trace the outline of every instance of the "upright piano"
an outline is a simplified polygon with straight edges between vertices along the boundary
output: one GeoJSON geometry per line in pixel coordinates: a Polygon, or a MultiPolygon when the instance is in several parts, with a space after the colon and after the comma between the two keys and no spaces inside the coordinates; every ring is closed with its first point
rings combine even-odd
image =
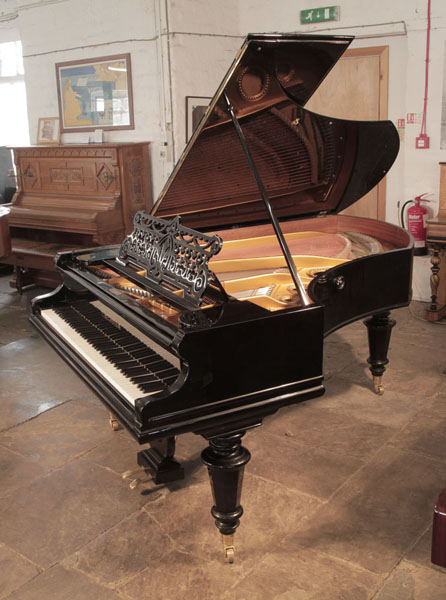
{"type": "Polygon", "coordinates": [[[56,262],[64,282],[55,292],[34,299],[31,321],[41,334],[97,394],[112,414],[141,443],[151,445],[138,453],[138,464],[159,483],[183,477],[182,467],[174,458],[175,436],[191,431],[208,440],[201,456],[209,471],[214,500],[211,512],[222,535],[227,561],[234,558],[233,536],[243,513],[240,498],[244,467],[251,457],[242,443],[242,435],[282,407],[320,396],[324,392],[322,361],[324,336],[357,319],[366,318],[370,349],[370,365],[377,393],[381,393],[391,329],[390,309],[408,305],[411,287],[412,238],[406,231],[392,224],[338,214],[368,192],[387,173],[397,154],[400,140],[392,123],[339,120],[307,111],[303,106],[351,42],[351,37],[275,35],[248,35],[150,214],[142,210],[135,215],[133,230],[121,244],[60,254],[56,262]]]}
{"type": "Polygon", "coordinates": [[[11,251],[2,261],[14,266],[14,274],[9,284],[21,293],[23,287],[32,284],[53,288],[60,284],[61,279],[54,265],[54,258],[59,252],[121,242],[124,236],[131,232],[134,213],[142,209],[149,210],[152,205],[150,171],[149,142],[80,145],[42,145],[12,148],[17,177],[17,190],[12,199],[8,218],[9,232],[0,232],[0,239],[10,238],[11,251]]]}

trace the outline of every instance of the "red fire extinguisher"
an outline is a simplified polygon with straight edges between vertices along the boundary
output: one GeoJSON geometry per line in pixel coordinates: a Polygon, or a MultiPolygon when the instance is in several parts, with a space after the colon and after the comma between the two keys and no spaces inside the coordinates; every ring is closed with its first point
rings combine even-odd
{"type": "Polygon", "coordinates": [[[427,253],[426,246],[426,224],[428,212],[428,208],[420,204],[430,201],[423,198],[424,194],[414,198],[414,205],[409,208],[407,212],[408,216],[408,229],[414,238],[414,255],[423,255],[427,253]]]}

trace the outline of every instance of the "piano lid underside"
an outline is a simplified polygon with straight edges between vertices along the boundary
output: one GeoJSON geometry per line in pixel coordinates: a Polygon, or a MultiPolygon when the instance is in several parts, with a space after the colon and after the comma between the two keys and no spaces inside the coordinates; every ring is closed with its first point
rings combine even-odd
{"type": "MultiPolygon", "coordinates": [[[[285,101],[278,106],[245,117],[242,124],[245,135],[261,178],[269,197],[280,214],[295,213],[296,193],[299,197],[299,213],[309,213],[333,209],[333,201],[327,203],[329,193],[337,179],[341,166],[340,162],[347,130],[341,135],[337,130],[340,126],[325,118],[304,113],[293,103],[285,101]]],[[[259,191],[232,123],[228,122],[203,131],[172,184],[166,197],[156,214],[162,217],[176,214],[180,209],[183,223],[193,222],[195,228],[204,228],[216,222],[223,223],[239,222],[241,215],[249,214],[249,221],[264,221],[268,218],[263,204],[259,200],[259,191]]]]}
{"type": "MultiPolygon", "coordinates": [[[[153,209],[153,214],[161,218],[181,215],[183,224],[201,231],[235,224],[240,225],[267,223],[269,216],[230,114],[236,119],[265,192],[278,219],[336,213],[357,201],[379,182],[391,166],[398,152],[399,138],[392,122],[349,121],[313,113],[302,107],[309,97],[301,90],[308,82],[308,71],[314,63],[319,83],[324,75],[317,65],[325,64],[327,72],[333,63],[319,60],[325,52],[337,47],[338,57],[349,41],[332,38],[318,41],[292,36],[273,44],[264,39],[250,40],[226,76],[192,138],[183,153],[153,209]]],[[[330,52],[324,58],[334,57],[330,52]]]]}

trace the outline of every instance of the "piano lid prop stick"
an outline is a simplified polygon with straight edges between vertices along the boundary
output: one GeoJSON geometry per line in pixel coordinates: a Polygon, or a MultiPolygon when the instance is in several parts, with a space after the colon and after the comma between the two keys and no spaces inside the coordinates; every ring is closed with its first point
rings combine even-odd
{"type": "Polygon", "coordinates": [[[298,273],[290,251],[285,239],[279,223],[273,210],[266,191],[264,187],[248,146],[247,142],[240,125],[237,119],[233,108],[225,91],[224,94],[228,112],[231,118],[244,151],[268,213],[291,275],[302,302],[305,307],[311,303],[301,279],[298,273]]]}

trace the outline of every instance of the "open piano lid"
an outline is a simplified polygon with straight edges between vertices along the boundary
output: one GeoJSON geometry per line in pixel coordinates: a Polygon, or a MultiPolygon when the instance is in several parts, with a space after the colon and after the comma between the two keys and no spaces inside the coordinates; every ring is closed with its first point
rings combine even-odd
{"type": "Polygon", "coordinates": [[[268,216],[256,182],[228,111],[226,96],[233,108],[274,211],[280,219],[323,213],[335,213],[349,206],[363,196],[379,182],[395,160],[399,147],[399,136],[391,121],[368,122],[343,120],[315,114],[302,108],[352,41],[351,36],[285,35],[272,34],[248,36],[171,175],[152,211],[158,217],[169,217],[180,214],[183,224],[202,230],[234,224],[254,224],[268,221],[268,216]]]}

